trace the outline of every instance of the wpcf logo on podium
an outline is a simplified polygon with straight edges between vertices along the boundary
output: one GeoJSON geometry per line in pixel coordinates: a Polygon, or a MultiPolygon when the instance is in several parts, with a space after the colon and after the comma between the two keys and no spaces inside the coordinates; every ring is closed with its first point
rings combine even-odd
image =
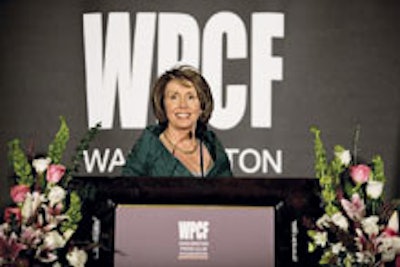
{"type": "Polygon", "coordinates": [[[179,238],[178,245],[179,250],[178,255],[178,260],[205,260],[209,259],[209,243],[208,236],[210,229],[210,221],[188,221],[178,221],[177,225],[178,227],[178,234],[179,238]]]}

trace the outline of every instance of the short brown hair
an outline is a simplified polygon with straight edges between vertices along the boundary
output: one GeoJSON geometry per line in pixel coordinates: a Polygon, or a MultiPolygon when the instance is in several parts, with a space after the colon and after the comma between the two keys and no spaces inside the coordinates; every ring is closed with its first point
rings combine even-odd
{"type": "Polygon", "coordinates": [[[166,87],[168,83],[172,80],[179,80],[183,82],[190,81],[194,86],[200,101],[200,105],[202,112],[198,120],[205,125],[207,124],[213,110],[213,100],[210,88],[207,82],[203,76],[194,68],[190,66],[186,65],[181,66],[167,71],[158,78],[155,83],[152,90],[152,98],[153,110],[154,114],[158,120],[159,124],[167,123],[168,120],[166,114],[164,104],[164,96],[166,87]]]}

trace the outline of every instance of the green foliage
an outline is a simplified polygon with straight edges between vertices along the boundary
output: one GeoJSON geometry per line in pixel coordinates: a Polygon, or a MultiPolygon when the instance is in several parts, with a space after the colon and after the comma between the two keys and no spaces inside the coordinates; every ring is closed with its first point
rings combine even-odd
{"type": "Polygon", "coordinates": [[[66,179],[64,179],[63,184],[66,185],[69,183],[72,178],[72,173],[75,173],[79,171],[80,164],[82,160],[84,151],[89,149],[90,144],[93,140],[97,134],[101,125],[99,122],[95,127],[90,128],[85,134],[75,149],[75,152],[72,158],[71,158],[69,166],[67,168],[66,175],[66,179]]]}
{"type": "MultiPolygon", "coordinates": [[[[342,163],[339,157],[335,156],[331,163],[330,167],[331,171],[334,181],[334,185],[337,186],[340,184],[340,176],[342,172],[343,172],[346,166],[342,163]]],[[[344,152],[345,150],[342,146],[338,145],[337,144],[334,148],[334,152],[336,156],[337,155],[344,152]]]]}
{"type": "Polygon", "coordinates": [[[70,200],[69,198],[70,203],[69,207],[65,214],[66,216],[67,214],[67,219],[61,223],[61,231],[64,232],[70,229],[74,231],[76,231],[78,227],[78,225],[82,218],[81,209],[81,200],[79,196],[76,192],[72,191],[70,195],[70,200]]]}
{"type": "Polygon", "coordinates": [[[8,156],[13,166],[15,174],[18,178],[17,179],[18,184],[22,184],[30,186],[34,184],[34,178],[32,174],[32,168],[23,150],[21,149],[20,144],[20,140],[18,139],[13,139],[12,141],[8,142],[8,146],[9,152],[8,156]]]}
{"type": "Polygon", "coordinates": [[[380,155],[375,155],[372,160],[373,164],[374,172],[374,180],[384,182],[386,181],[386,178],[384,172],[384,163],[380,155]]]}
{"type": "Polygon", "coordinates": [[[78,171],[80,166],[79,166],[81,161],[83,157],[83,152],[88,149],[90,144],[94,138],[97,134],[101,125],[99,122],[96,126],[89,129],[79,143],[75,150],[75,153],[71,160],[71,166],[68,168],[76,173],[78,171]]]}
{"type": "MultiPolygon", "coordinates": [[[[336,186],[340,181],[339,175],[343,168],[340,159],[335,158],[329,165],[326,156],[326,151],[320,136],[320,131],[317,127],[312,127],[311,131],[314,135],[314,141],[315,163],[314,167],[315,169],[315,174],[319,181],[321,188],[321,193],[322,199],[324,203],[325,208],[325,212],[330,216],[339,210],[335,205],[336,197],[336,186]]],[[[337,149],[338,150],[342,149],[339,146],[337,149]]]]}
{"type": "Polygon", "coordinates": [[[52,161],[53,164],[60,164],[61,160],[70,136],[69,133],[69,129],[66,122],[64,117],[60,115],[60,120],[61,124],[59,129],[55,136],[53,142],[49,144],[48,151],[48,156],[52,161]]]}
{"type": "Polygon", "coordinates": [[[326,251],[325,251],[323,255],[322,255],[320,260],[319,263],[321,265],[326,265],[330,263],[330,262],[334,256],[332,252],[328,250],[326,251]]]}
{"type": "Polygon", "coordinates": [[[317,127],[312,127],[310,132],[314,133],[315,137],[314,141],[315,161],[315,173],[317,178],[321,179],[326,174],[327,170],[327,166],[326,151],[320,137],[320,131],[317,127]]]}

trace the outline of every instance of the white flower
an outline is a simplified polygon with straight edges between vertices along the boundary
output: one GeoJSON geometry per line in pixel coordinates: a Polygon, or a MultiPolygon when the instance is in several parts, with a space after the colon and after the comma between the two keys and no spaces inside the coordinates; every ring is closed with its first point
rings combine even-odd
{"type": "Polygon", "coordinates": [[[43,246],[46,249],[52,250],[54,249],[61,248],[65,246],[66,242],[63,236],[61,235],[56,231],[52,231],[45,234],[43,246]]]}
{"type": "Polygon", "coordinates": [[[351,154],[349,150],[344,150],[340,152],[335,152],[335,156],[339,159],[342,164],[343,165],[348,166],[350,164],[351,158],[351,154]]]}
{"type": "Polygon", "coordinates": [[[387,226],[389,228],[395,232],[398,233],[399,231],[399,221],[398,212],[396,211],[394,211],[389,220],[387,226]]]}
{"type": "Polygon", "coordinates": [[[332,215],[332,222],[337,226],[343,230],[347,231],[349,226],[349,224],[347,218],[340,212],[338,212],[332,215]]]}
{"type": "Polygon", "coordinates": [[[341,242],[336,243],[332,244],[331,249],[332,253],[336,255],[340,253],[341,251],[345,251],[345,248],[341,242]]]}
{"type": "Polygon", "coordinates": [[[51,159],[49,158],[37,158],[39,159],[34,159],[32,162],[32,166],[33,166],[37,173],[42,173],[46,170],[48,166],[51,162],[51,159]]]}
{"type": "Polygon", "coordinates": [[[7,222],[3,223],[0,226],[0,237],[5,237],[5,232],[9,231],[10,229],[10,227],[9,223],[5,223],[7,222]]]}
{"type": "Polygon", "coordinates": [[[391,236],[393,237],[383,237],[380,241],[380,245],[378,246],[378,250],[382,255],[382,261],[386,262],[390,262],[394,260],[395,256],[400,252],[400,237],[396,236],[391,236]]]}
{"type": "Polygon", "coordinates": [[[35,257],[40,261],[44,263],[50,263],[56,261],[58,258],[57,254],[56,254],[45,249],[43,250],[39,248],[40,249],[36,250],[36,255],[35,257]]]}
{"type": "Polygon", "coordinates": [[[45,200],[45,196],[36,191],[32,193],[28,192],[24,201],[21,210],[21,214],[24,222],[25,221],[26,221],[34,215],[39,207],[45,200]]]}
{"type": "Polygon", "coordinates": [[[58,261],[56,262],[51,266],[54,267],[62,267],[62,266],[58,261]]]}
{"type": "Polygon", "coordinates": [[[66,193],[66,192],[62,187],[58,186],[53,186],[55,187],[52,187],[48,195],[48,198],[50,202],[50,206],[54,206],[56,204],[60,202],[65,199],[66,193]]]}
{"type": "Polygon", "coordinates": [[[379,218],[378,216],[373,215],[362,220],[361,223],[362,227],[366,234],[370,235],[369,236],[373,235],[377,235],[379,232],[379,228],[378,224],[379,218]]]}
{"type": "Polygon", "coordinates": [[[325,247],[327,243],[328,239],[328,237],[327,232],[323,231],[325,232],[316,232],[313,238],[315,242],[315,244],[321,247],[325,247]]]}
{"type": "Polygon", "coordinates": [[[83,267],[85,264],[87,260],[87,253],[83,250],[81,250],[76,247],[75,246],[72,250],[67,253],[66,257],[68,261],[69,264],[74,267],[83,267]]]}
{"type": "Polygon", "coordinates": [[[26,197],[21,209],[21,213],[23,221],[27,221],[34,213],[33,205],[33,201],[31,193],[27,193],[26,197]]]}
{"type": "Polygon", "coordinates": [[[360,252],[356,252],[356,260],[358,263],[367,264],[368,264],[374,261],[375,259],[371,252],[367,251],[364,251],[360,252]]]}
{"type": "Polygon", "coordinates": [[[356,236],[354,237],[355,243],[357,247],[359,250],[363,250],[363,248],[366,238],[363,231],[361,229],[357,227],[355,230],[356,236]]]}
{"type": "Polygon", "coordinates": [[[316,223],[316,225],[320,228],[327,227],[325,228],[329,227],[329,222],[331,222],[331,217],[330,219],[329,215],[325,214],[319,218],[316,223]]]}
{"type": "Polygon", "coordinates": [[[369,198],[370,197],[372,199],[378,199],[382,194],[384,185],[383,182],[377,181],[368,181],[366,188],[366,192],[369,198]]]}

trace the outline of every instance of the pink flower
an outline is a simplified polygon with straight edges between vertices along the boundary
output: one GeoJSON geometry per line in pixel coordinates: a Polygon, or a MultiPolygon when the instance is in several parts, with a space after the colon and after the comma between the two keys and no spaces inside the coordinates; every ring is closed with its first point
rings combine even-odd
{"type": "Polygon", "coordinates": [[[63,203],[59,203],[57,204],[53,207],[48,207],[48,211],[49,215],[54,216],[55,216],[61,215],[62,212],[64,207],[63,203]]]}
{"type": "Polygon", "coordinates": [[[0,235],[0,258],[3,258],[14,261],[18,256],[21,250],[27,249],[25,248],[27,247],[23,244],[18,242],[18,238],[14,232],[9,236],[11,237],[1,237],[0,235]]]}
{"type": "Polygon", "coordinates": [[[18,222],[21,222],[22,217],[20,208],[16,207],[9,207],[5,209],[4,214],[4,220],[7,222],[11,222],[11,220],[12,216],[16,216],[15,217],[18,222]]]}
{"type": "Polygon", "coordinates": [[[43,234],[41,229],[40,228],[36,228],[32,226],[30,226],[28,227],[22,228],[21,237],[21,241],[29,246],[37,246],[41,241],[41,237],[43,234]]]}
{"type": "Polygon", "coordinates": [[[25,200],[26,196],[27,193],[31,191],[30,190],[29,186],[21,184],[22,185],[16,185],[11,188],[10,193],[12,200],[16,203],[21,203],[25,200]]]}
{"type": "Polygon", "coordinates": [[[350,219],[358,221],[364,216],[365,212],[365,205],[363,201],[357,193],[352,195],[352,197],[351,202],[345,198],[341,199],[341,204],[346,213],[349,217],[350,219]]]}
{"type": "Polygon", "coordinates": [[[49,166],[47,170],[46,179],[46,180],[51,183],[58,183],[61,179],[65,173],[66,169],[66,167],[62,165],[58,164],[52,164],[50,165],[49,166]]]}
{"type": "Polygon", "coordinates": [[[350,174],[354,182],[360,184],[366,183],[369,179],[370,178],[371,170],[367,165],[361,164],[359,165],[357,165],[350,167],[350,174]]]}

